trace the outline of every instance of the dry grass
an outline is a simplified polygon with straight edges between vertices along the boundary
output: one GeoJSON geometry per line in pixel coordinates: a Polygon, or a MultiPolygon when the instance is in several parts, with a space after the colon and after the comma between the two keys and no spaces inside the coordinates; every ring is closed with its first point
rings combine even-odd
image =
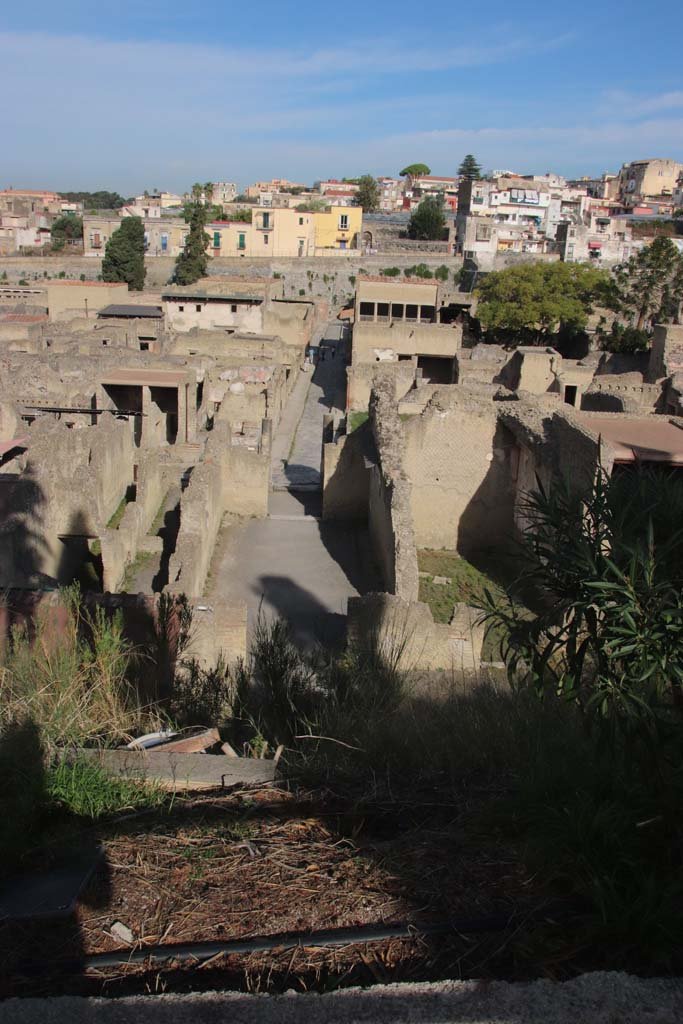
{"type": "Polygon", "coordinates": [[[121,618],[107,619],[102,609],[97,608],[92,615],[81,610],[78,590],[67,590],[62,593],[62,603],[53,619],[43,614],[33,625],[33,634],[25,627],[14,627],[0,672],[0,733],[16,722],[31,722],[39,732],[48,753],[60,746],[79,745],[97,743],[110,744],[128,739],[138,731],[158,722],[158,718],[138,706],[135,694],[127,676],[133,651],[123,637],[121,618]],[[60,629],[55,628],[55,619],[60,619],[60,629]]]}

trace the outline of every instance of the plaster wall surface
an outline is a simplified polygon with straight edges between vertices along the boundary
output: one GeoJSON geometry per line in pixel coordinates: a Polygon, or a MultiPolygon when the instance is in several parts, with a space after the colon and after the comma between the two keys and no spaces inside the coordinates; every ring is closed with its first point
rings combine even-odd
{"type": "Polygon", "coordinates": [[[411,482],[411,507],[417,547],[456,549],[464,554],[501,544],[511,529],[513,492],[510,476],[510,450],[498,425],[496,408],[490,396],[480,396],[458,386],[438,389],[421,415],[412,417],[404,423],[406,442],[404,460],[405,471],[411,482]]]}
{"type": "Polygon", "coordinates": [[[396,321],[392,323],[366,322],[356,322],[353,329],[352,356],[353,364],[382,361],[395,361],[400,356],[414,356],[427,355],[448,358],[453,358],[461,347],[462,339],[462,328],[458,325],[422,324],[407,324],[396,321]]]}

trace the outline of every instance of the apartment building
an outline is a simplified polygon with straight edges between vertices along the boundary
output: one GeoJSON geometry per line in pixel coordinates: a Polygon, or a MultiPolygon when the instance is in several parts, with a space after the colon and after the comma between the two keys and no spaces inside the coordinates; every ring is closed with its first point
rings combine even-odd
{"type": "Polygon", "coordinates": [[[672,194],[672,204],[674,212],[683,210],[683,173],[682,171],[677,180],[677,182],[672,194]]]}
{"type": "MultiPolygon", "coordinates": [[[[145,250],[148,255],[177,257],[184,248],[189,226],[181,218],[173,217],[152,216],[142,218],[145,232],[145,250]]],[[[107,241],[121,225],[121,217],[106,215],[102,216],[92,215],[83,218],[83,233],[84,255],[90,257],[103,256],[107,241]]]]}
{"type": "Polygon", "coordinates": [[[65,202],[58,193],[47,191],[13,189],[0,190],[0,213],[14,214],[22,216],[28,216],[34,213],[59,215],[65,202]]]}
{"type": "Polygon", "coordinates": [[[247,198],[254,199],[258,199],[259,193],[264,192],[270,192],[274,193],[281,192],[291,192],[293,189],[299,191],[306,191],[306,187],[304,184],[292,182],[286,179],[271,179],[271,181],[258,181],[248,186],[245,191],[247,198]]]}
{"type": "Polygon", "coordinates": [[[414,209],[422,199],[430,195],[437,195],[441,197],[445,206],[454,212],[458,209],[458,191],[459,179],[455,177],[450,177],[431,175],[407,176],[403,192],[404,198],[402,208],[408,210],[414,209]]]}
{"type": "Polygon", "coordinates": [[[358,190],[359,186],[355,183],[337,179],[328,179],[318,183],[318,189],[319,193],[325,196],[331,194],[335,194],[339,192],[347,192],[354,195],[358,190]]]}
{"type": "Polygon", "coordinates": [[[551,203],[551,189],[547,184],[522,178],[505,177],[486,181],[462,180],[459,187],[457,215],[450,237],[453,252],[472,259],[490,257],[498,251],[543,253],[549,250],[547,233],[549,208],[551,203]]]}
{"type": "Polygon", "coordinates": [[[379,208],[381,212],[393,212],[403,208],[403,194],[404,182],[401,178],[381,177],[377,179],[379,193],[379,208]]]}
{"type": "Polygon", "coordinates": [[[587,209],[579,221],[559,225],[557,239],[561,257],[565,262],[587,262],[596,263],[602,266],[610,266],[627,261],[634,251],[631,225],[625,216],[610,216],[598,209],[587,209]]]}
{"type": "Polygon", "coordinates": [[[212,201],[217,205],[225,205],[234,201],[238,194],[238,188],[236,182],[214,182],[213,186],[212,201]]]}
{"type": "Polygon", "coordinates": [[[327,250],[356,249],[362,228],[362,210],[358,207],[348,208],[332,204],[327,210],[319,212],[307,212],[286,208],[257,209],[253,211],[252,224],[226,219],[206,225],[211,240],[207,251],[214,257],[247,257],[282,258],[311,256],[327,250]]]}
{"type": "Polygon", "coordinates": [[[683,164],[670,159],[650,159],[634,161],[623,165],[618,174],[618,197],[628,211],[652,201],[661,200],[665,206],[667,199],[670,203],[679,177],[683,172],[683,164]]]}
{"type": "Polygon", "coordinates": [[[358,248],[361,235],[363,212],[361,207],[355,206],[348,207],[335,204],[325,211],[313,213],[316,254],[320,250],[336,249],[341,250],[358,248]]]}
{"type": "Polygon", "coordinates": [[[135,197],[135,204],[130,204],[139,207],[146,207],[150,209],[156,208],[161,209],[177,208],[183,205],[183,199],[180,195],[164,191],[156,191],[152,192],[146,192],[141,195],[135,197]]]}
{"type": "Polygon", "coordinates": [[[213,257],[253,257],[276,258],[313,256],[315,252],[315,233],[314,214],[286,208],[268,209],[254,209],[251,223],[223,220],[213,222],[205,228],[210,237],[208,252],[213,257]]]}

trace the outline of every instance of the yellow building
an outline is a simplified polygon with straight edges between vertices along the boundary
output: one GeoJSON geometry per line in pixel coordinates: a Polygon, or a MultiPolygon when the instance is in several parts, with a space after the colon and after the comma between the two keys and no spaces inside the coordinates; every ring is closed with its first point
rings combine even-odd
{"type": "MultiPolygon", "coordinates": [[[[145,253],[150,256],[170,256],[175,258],[183,251],[190,226],[180,217],[144,217],[143,221],[145,236],[145,253]]],[[[84,256],[103,256],[108,241],[116,230],[121,227],[123,217],[106,215],[100,216],[92,215],[83,217],[83,232],[84,256]]]]}
{"type": "Polygon", "coordinates": [[[211,222],[206,229],[210,239],[207,251],[212,257],[227,257],[242,256],[246,258],[264,257],[269,258],[304,257],[315,255],[315,237],[314,214],[286,208],[268,209],[253,209],[252,223],[226,220],[211,222]]]}
{"type": "Polygon", "coordinates": [[[362,208],[358,206],[354,207],[333,206],[322,212],[317,212],[313,214],[315,229],[315,250],[326,249],[346,249],[357,248],[362,228],[362,208]]]}

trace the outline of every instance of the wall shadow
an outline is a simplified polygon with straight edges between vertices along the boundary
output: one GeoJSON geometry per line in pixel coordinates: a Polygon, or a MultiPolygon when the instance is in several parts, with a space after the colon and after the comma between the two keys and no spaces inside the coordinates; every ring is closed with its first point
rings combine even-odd
{"type": "Polygon", "coordinates": [[[0,584],[3,588],[22,587],[29,589],[46,586],[54,586],[54,579],[43,571],[51,553],[45,537],[45,513],[46,497],[30,465],[18,476],[0,475],[0,584]]]}
{"type": "Polygon", "coordinates": [[[35,974],[45,973],[45,962],[37,961],[33,969],[26,967],[39,950],[58,963],[62,959],[70,972],[84,970],[85,947],[79,919],[78,904],[96,908],[109,906],[111,894],[109,863],[92,831],[92,822],[65,810],[50,790],[47,765],[48,761],[38,724],[27,718],[4,724],[0,735],[0,772],[4,781],[0,791],[0,988],[0,999],[13,995],[26,984],[32,985],[35,974]]]}

